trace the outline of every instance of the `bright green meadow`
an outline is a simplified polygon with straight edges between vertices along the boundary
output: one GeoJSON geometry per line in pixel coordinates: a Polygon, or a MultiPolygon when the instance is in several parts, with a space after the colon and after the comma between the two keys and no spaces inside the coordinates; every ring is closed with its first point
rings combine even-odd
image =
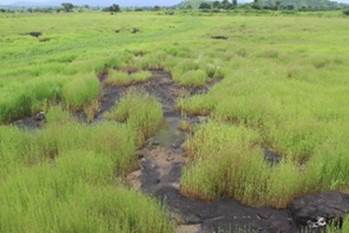
{"type": "Polygon", "coordinates": [[[155,200],[126,186],[123,178],[137,167],[136,151],[146,139],[154,135],[161,126],[164,119],[160,103],[152,96],[142,93],[130,93],[121,100],[120,104],[105,114],[105,121],[97,123],[81,123],[72,113],[82,111],[93,118],[103,86],[127,86],[148,81],[151,76],[149,69],[167,69],[178,86],[201,87],[221,79],[208,93],[179,99],[176,105],[183,115],[203,115],[211,117],[209,122],[193,129],[194,134],[184,143],[189,162],[184,169],[181,181],[181,191],[188,196],[210,201],[222,197],[230,197],[252,206],[286,207],[292,200],[305,194],[336,190],[349,191],[349,18],[336,13],[287,15],[283,14],[214,14],[174,12],[173,16],[160,12],[123,12],[113,15],[101,12],[36,14],[22,13],[0,14],[0,233],[73,233],[77,232],[92,233],[168,233],[173,232],[173,223],[166,217],[166,208],[155,200]],[[10,123],[40,111],[46,111],[47,123],[43,128],[32,130],[18,128],[10,123]],[[264,160],[264,149],[272,150],[281,157],[281,163],[273,166],[264,160]],[[33,31],[43,32],[38,39],[24,34],[33,31]],[[103,83],[98,79],[103,72],[108,72],[108,79],[103,83]],[[217,36],[222,36],[228,39],[212,39],[217,36]],[[126,73],[131,68],[138,72],[126,73]]]}

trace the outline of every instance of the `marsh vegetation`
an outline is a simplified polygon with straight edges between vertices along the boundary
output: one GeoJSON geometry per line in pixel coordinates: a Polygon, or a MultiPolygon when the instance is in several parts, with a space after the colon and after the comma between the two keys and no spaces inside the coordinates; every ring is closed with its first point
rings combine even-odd
{"type": "MultiPolygon", "coordinates": [[[[129,187],[125,178],[137,169],[142,169],[138,151],[159,145],[151,139],[167,124],[186,131],[183,146],[176,144],[168,161],[175,155],[183,169],[175,182],[178,193],[185,204],[191,198],[202,201],[197,206],[225,198],[238,201],[246,207],[284,209],[294,200],[305,195],[333,191],[347,193],[349,185],[349,79],[349,48],[348,19],[339,12],[322,13],[320,17],[313,14],[288,15],[284,14],[205,14],[201,12],[168,14],[160,12],[124,12],[114,15],[98,12],[89,12],[65,14],[26,13],[0,14],[0,171],[0,232],[8,233],[69,232],[173,233],[176,223],[169,216],[167,206],[152,196],[129,187]],[[18,127],[15,122],[32,117],[41,112],[46,113],[40,128],[18,127]],[[278,156],[278,164],[272,164],[264,158],[266,149],[278,156]],[[28,32],[41,32],[40,37],[30,36],[28,32]]],[[[156,159],[153,148],[149,153],[156,159]]]]}

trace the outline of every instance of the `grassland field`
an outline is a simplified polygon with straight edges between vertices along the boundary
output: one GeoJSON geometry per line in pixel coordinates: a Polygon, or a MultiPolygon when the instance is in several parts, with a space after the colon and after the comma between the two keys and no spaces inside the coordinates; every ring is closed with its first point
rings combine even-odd
{"type": "Polygon", "coordinates": [[[285,208],[294,199],[303,195],[333,190],[349,192],[349,43],[348,18],[332,12],[327,15],[258,15],[194,14],[176,13],[172,15],[156,12],[124,12],[113,15],[99,12],[40,14],[0,14],[0,232],[7,233],[76,233],[80,232],[165,233],[173,232],[174,224],[165,214],[166,208],[153,199],[127,187],[123,177],[137,165],[136,150],[161,127],[163,116],[161,106],[154,97],[131,94],[123,98],[117,108],[107,113],[106,120],[97,124],[84,123],[73,117],[75,112],[85,112],[92,120],[98,109],[98,100],[102,87],[98,77],[104,72],[109,72],[108,85],[127,85],[147,81],[150,77],[149,69],[164,69],[171,72],[173,80],[180,86],[201,87],[215,79],[223,79],[208,93],[178,100],[177,109],[184,115],[210,116],[209,122],[194,128],[194,135],[186,141],[185,146],[189,161],[184,170],[181,181],[181,191],[188,196],[210,201],[224,196],[236,199],[246,205],[285,208]],[[10,123],[41,111],[46,113],[47,123],[43,128],[34,130],[21,129],[10,123]],[[281,163],[272,167],[263,158],[264,149],[269,149],[281,156],[281,163]],[[37,38],[25,34],[34,31],[43,33],[37,38]],[[132,74],[124,72],[126,68],[134,68],[140,71],[132,74]],[[218,36],[224,39],[213,39],[218,36]]]}

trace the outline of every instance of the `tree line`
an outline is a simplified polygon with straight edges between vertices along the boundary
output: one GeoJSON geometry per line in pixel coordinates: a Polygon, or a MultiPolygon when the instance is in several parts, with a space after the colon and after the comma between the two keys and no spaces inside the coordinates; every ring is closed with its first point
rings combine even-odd
{"type": "Polygon", "coordinates": [[[204,11],[227,10],[238,8],[247,8],[258,10],[295,10],[299,11],[316,10],[323,10],[344,9],[343,11],[344,15],[349,15],[349,9],[348,5],[326,0],[255,0],[251,3],[246,3],[242,4],[237,0],[223,0],[219,1],[197,0],[186,0],[181,3],[172,7],[163,7],[157,6],[149,7],[127,8],[122,8],[117,4],[113,4],[110,6],[104,8],[96,7],[91,7],[88,5],[78,6],[68,2],[62,3],[59,7],[39,8],[2,9],[0,9],[0,12],[14,12],[18,11],[23,12],[43,12],[47,13],[54,12],[65,12],[67,13],[77,11],[100,11],[109,12],[112,14],[120,12],[123,10],[128,11],[153,11],[181,9],[198,9],[204,11]]]}
{"type": "MultiPolygon", "coordinates": [[[[340,9],[348,7],[347,5],[328,0],[254,0],[252,3],[240,4],[244,7],[249,7],[254,9],[283,10],[325,10],[340,9]]],[[[226,10],[235,8],[239,5],[237,0],[210,1],[206,0],[186,0],[183,4],[184,8],[197,8],[202,10],[217,9],[224,9],[226,10]]]]}

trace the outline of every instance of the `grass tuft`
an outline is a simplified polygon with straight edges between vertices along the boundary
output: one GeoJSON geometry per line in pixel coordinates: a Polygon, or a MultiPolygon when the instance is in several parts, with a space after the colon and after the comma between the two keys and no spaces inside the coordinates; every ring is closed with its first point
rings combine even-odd
{"type": "Polygon", "coordinates": [[[108,78],[106,81],[107,86],[108,85],[117,86],[127,86],[145,82],[149,80],[152,76],[151,72],[147,71],[143,71],[131,73],[130,74],[125,72],[119,71],[113,71],[109,73],[108,78]]]}
{"type": "Polygon", "coordinates": [[[147,139],[153,135],[163,122],[163,114],[161,104],[157,102],[155,98],[147,94],[141,93],[135,91],[131,91],[122,99],[118,105],[114,107],[111,111],[106,114],[106,119],[122,122],[127,122],[127,125],[136,131],[138,136],[138,144],[141,145],[147,139]]]}

